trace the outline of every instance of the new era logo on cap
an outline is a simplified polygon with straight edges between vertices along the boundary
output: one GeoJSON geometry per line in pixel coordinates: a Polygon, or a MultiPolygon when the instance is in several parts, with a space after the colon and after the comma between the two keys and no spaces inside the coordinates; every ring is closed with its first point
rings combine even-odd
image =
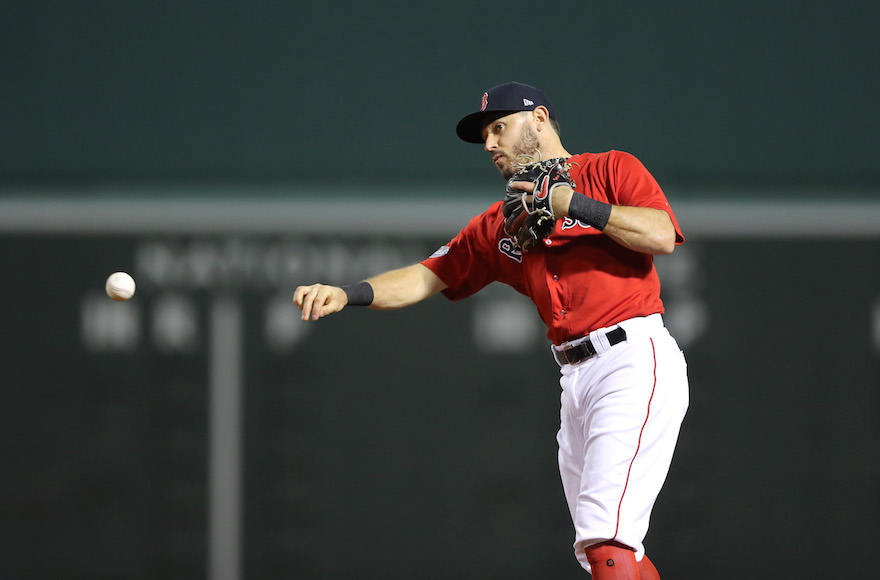
{"type": "Polygon", "coordinates": [[[479,111],[466,116],[459,121],[456,130],[459,137],[464,141],[476,143],[482,143],[482,122],[490,114],[501,112],[531,111],[540,106],[546,107],[551,118],[556,119],[554,111],[548,99],[540,90],[532,86],[516,82],[510,82],[490,89],[482,94],[481,103],[479,111]]]}

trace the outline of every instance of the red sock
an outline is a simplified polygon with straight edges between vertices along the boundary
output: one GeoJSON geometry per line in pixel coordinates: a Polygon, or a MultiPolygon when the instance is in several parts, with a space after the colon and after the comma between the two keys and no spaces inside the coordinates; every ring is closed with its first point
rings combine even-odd
{"type": "Polygon", "coordinates": [[[644,556],[640,562],[638,562],[638,567],[640,575],[640,580],[661,580],[658,572],[656,568],[648,557],[644,556]]]}
{"type": "Polygon", "coordinates": [[[640,580],[640,574],[633,550],[616,542],[611,541],[589,546],[584,550],[591,567],[592,580],[640,580]]]}

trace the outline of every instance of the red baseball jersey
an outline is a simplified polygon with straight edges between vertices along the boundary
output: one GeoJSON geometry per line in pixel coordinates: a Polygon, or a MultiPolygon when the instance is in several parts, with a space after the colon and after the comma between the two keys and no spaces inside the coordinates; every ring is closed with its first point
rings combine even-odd
{"type": "MultiPolygon", "coordinates": [[[[547,337],[556,345],[581,337],[596,329],[609,326],[630,318],[665,312],[660,296],[660,283],[651,255],[627,249],[595,229],[570,218],[559,219],[553,232],[542,244],[524,253],[503,230],[502,202],[498,201],[481,214],[473,218],[457,236],[421,263],[432,270],[448,287],[442,293],[449,299],[458,300],[468,297],[494,281],[505,283],[531,298],[548,329],[547,337]]],[[[615,205],[650,207],[668,212],[675,229],[677,245],[684,241],[679,225],[660,186],[638,159],[628,153],[610,151],[597,154],[588,153],[572,156],[570,174],[576,184],[575,191],[597,200],[615,205]]]]}

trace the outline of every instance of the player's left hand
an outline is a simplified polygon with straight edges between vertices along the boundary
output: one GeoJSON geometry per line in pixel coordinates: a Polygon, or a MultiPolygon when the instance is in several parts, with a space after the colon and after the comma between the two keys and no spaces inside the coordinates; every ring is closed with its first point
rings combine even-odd
{"type": "Polygon", "coordinates": [[[501,212],[505,218],[504,231],[514,237],[523,250],[529,250],[552,233],[558,219],[566,214],[573,191],[573,183],[568,172],[568,168],[563,159],[559,158],[531,164],[509,179],[501,212]]]}
{"type": "MultiPolygon", "coordinates": [[[[569,186],[565,184],[557,184],[553,191],[552,202],[552,213],[559,219],[568,215],[568,210],[574,190],[569,186]]],[[[525,192],[521,200],[525,204],[531,205],[533,201],[533,194],[536,184],[532,182],[520,181],[509,182],[509,187],[525,192]]]]}

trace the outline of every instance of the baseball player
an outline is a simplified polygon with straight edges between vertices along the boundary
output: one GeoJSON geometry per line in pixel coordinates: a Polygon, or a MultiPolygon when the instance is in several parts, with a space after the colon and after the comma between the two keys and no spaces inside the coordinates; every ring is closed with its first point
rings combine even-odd
{"type": "Polygon", "coordinates": [[[561,420],[557,436],[559,469],[574,528],[575,558],[598,580],[660,579],[643,546],[652,508],[667,475],[689,399],[685,357],[663,324],[659,282],[652,255],[671,253],[684,239],[676,219],[658,183],[634,156],[619,151],[571,155],[561,144],[554,108],[544,94],[534,87],[513,82],[490,88],[482,96],[480,110],[461,118],[456,133],[465,142],[480,143],[507,182],[505,197],[471,220],[458,235],[424,261],[341,288],[319,284],[297,287],[293,299],[305,320],[316,320],[352,304],[390,310],[411,305],[440,292],[453,301],[465,298],[497,280],[530,297],[547,327],[552,353],[561,370],[561,420]]]}

